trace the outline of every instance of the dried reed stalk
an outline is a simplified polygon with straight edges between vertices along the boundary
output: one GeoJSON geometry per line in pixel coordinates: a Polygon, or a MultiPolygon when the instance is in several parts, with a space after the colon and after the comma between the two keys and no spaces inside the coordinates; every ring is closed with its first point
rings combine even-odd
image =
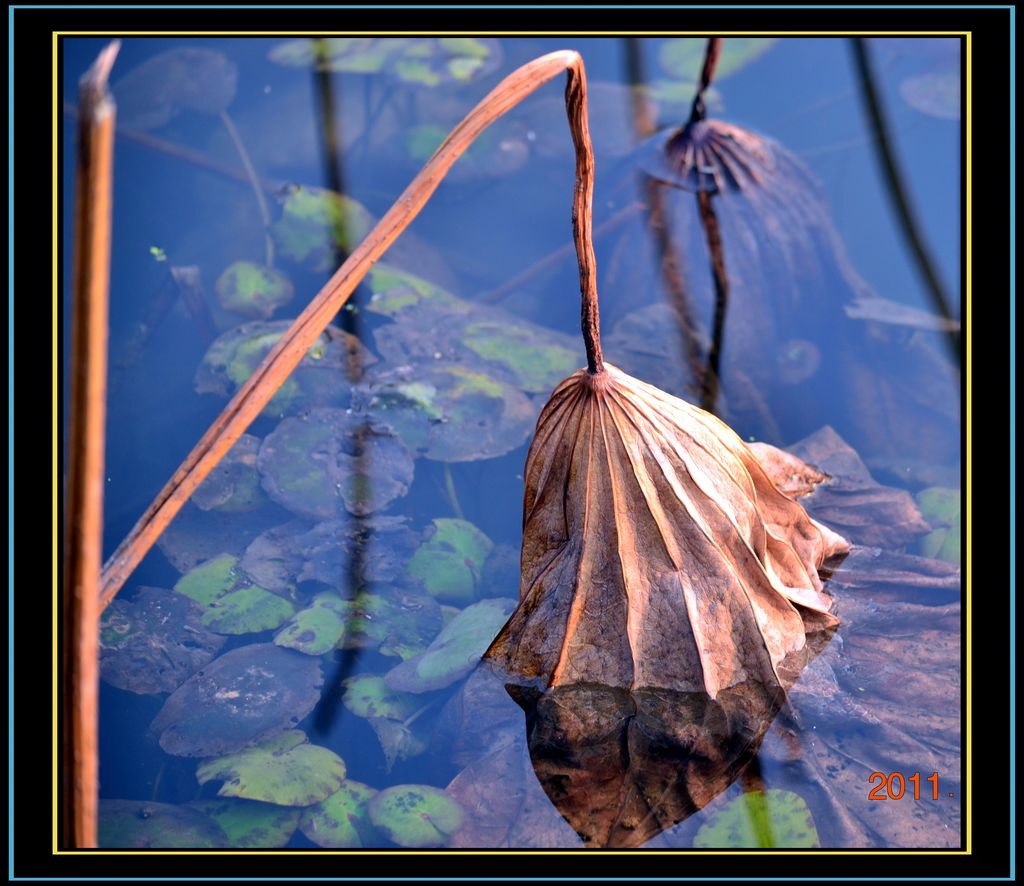
{"type": "Polygon", "coordinates": [[[120,44],[117,40],[106,47],[80,81],[80,113],[78,130],[73,288],[74,306],[70,430],[64,535],[62,687],[62,841],[65,846],[96,848],[97,842],[98,772],[98,723],[99,583],[101,574],[108,300],[111,236],[112,178],[115,108],[106,83],[120,44]]]}
{"type": "MultiPolygon", "coordinates": [[[[484,129],[541,86],[565,70],[568,74],[566,97],[577,155],[578,178],[574,212],[574,227],[578,244],[581,237],[589,241],[589,211],[577,222],[577,212],[590,208],[593,164],[586,113],[586,84],[583,60],[576,51],[564,50],[545,55],[518,68],[485,97],[454,129],[377,225],[318,293],[224,409],[104,566],[100,607],[107,606],[139,562],[194,491],[263,409],[373,265],[417,215],[453,164],[484,129]]],[[[599,347],[594,340],[597,320],[596,297],[589,307],[585,298],[583,308],[584,335],[591,330],[588,346],[588,363],[592,370],[600,365],[599,347]]],[[[588,270],[585,257],[580,263],[581,283],[593,275],[592,254],[588,270]]]]}

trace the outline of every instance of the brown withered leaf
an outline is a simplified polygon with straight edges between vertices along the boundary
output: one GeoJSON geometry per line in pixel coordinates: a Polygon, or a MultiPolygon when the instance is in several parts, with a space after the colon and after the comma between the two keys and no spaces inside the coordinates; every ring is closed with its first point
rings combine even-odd
{"type": "Polygon", "coordinates": [[[745,681],[784,686],[788,681],[778,668],[785,656],[805,648],[806,634],[837,625],[817,571],[830,556],[847,551],[847,542],[809,517],[800,505],[780,492],[742,440],[719,419],[605,364],[602,372],[578,371],[557,387],[540,417],[527,460],[520,604],[484,656],[517,679],[545,687],[585,682],[632,689],[651,688],[705,692],[713,699],[720,690],[745,681]]]}

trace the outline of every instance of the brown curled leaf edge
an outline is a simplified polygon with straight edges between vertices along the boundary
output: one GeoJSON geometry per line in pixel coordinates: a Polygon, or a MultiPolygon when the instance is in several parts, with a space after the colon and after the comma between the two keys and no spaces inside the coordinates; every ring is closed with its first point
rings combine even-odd
{"type": "Polygon", "coordinates": [[[582,368],[559,385],[541,414],[526,463],[520,604],[484,656],[508,674],[544,688],[577,683],[706,693],[713,698],[723,689],[748,681],[788,687],[795,676],[786,658],[805,649],[808,636],[838,626],[817,571],[825,562],[850,550],[846,540],[811,518],[800,504],[780,492],[753,453],[729,427],[710,414],[605,364],[597,374],[582,368]]]}

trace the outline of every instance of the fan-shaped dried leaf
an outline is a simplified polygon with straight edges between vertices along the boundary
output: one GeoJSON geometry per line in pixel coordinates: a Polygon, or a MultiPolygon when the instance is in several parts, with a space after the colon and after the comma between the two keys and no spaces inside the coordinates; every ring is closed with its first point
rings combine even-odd
{"type": "Polygon", "coordinates": [[[837,625],[817,572],[827,558],[847,550],[846,541],[810,518],[801,506],[778,491],[746,445],[719,419],[607,365],[596,375],[582,369],[557,387],[539,421],[527,461],[520,605],[485,655],[509,673],[548,686],[587,682],[616,687],[705,691],[713,698],[724,688],[750,680],[776,686],[788,682],[779,667],[785,657],[805,648],[805,634],[837,625]]]}

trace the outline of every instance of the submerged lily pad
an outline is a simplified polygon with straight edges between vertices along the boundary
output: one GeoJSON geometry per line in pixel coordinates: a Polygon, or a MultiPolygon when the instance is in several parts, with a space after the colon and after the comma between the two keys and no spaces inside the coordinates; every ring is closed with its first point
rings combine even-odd
{"type": "Polygon", "coordinates": [[[240,521],[232,513],[217,510],[203,511],[189,501],[158,539],[157,545],[170,563],[178,572],[185,573],[203,563],[224,553],[240,555],[254,539],[280,521],[280,515],[275,509],[267,508],[248,512],[244,521],[240,521]]]}
{"type": "Polygon", "coordinates": [[[347,780],[342,783],[341,788],[325,800],[302,811],[299,825],[302,831],[311,841],[324,848],[361,848],[372,844],[371,836],[373,828],[368,815],[368,802],[377,793],[375,789],[359,782],[347,780]]]}
{"type": "Polygon", "coordinates": [[[147,587],[140,590],[132,600],[115,599],[103,613],[100,626],[100,665],[102,678],[113,686],[137,693],[171,692],[195,672],[213,659],[226,639],[201,627],[202,607],[179,594],[165,590],[147,587]]]}
{"type": "Polygon", "coordinates": [[[445,688],[460,679],[471,671],[517,605],[516,599],[487,599],[467,607],[442,630],[425,652],[400,664],[385,675],[387,687],[404,692],[421,693],[445,688]]]}
{"type": "Polygon", "coordinates": [[[227,835],[217,823],[201,811],[185,806],[133,800],[101,799],[99,804],[98,831],[98,847],[105,849],[173,849],[227,848],[230,844],[227,835]]]}
{"type": "Polygon", "coordinates": [[[817,848],[820,843],[813,818],[804,800],[797,794],[785,790],[772,789],[765,792],[756,791],[741,794],[709,817],[694,837],[694,848],[817,848]]]}
{"type": "Polygon", "coordinates": [[[475,599],[485,563],[494,546],[492,541],[471,523],[460,519],[438,518],[428,529],[423,543],[410,560],[407,569],[409,575],[422,583],[430,595],[446,602],[464,605],[475,599]]]}
{"type": "Polygon", "coordinates": [[[311,67],[328,71],[369,74],[383,73],[405,84],[428,86],[469,82],[495,70],[500,64],[502,56],[500,45],[495,39],[477,37],[399,38],[333,37],[327,38],[292,40],[274,47],[269,54],[270,61],[288,67],[311,67]]]}
{"type": "Polygon", "coordinates": [[[234,64],[219,52],[197,47],[180,47],[160,53],[127,73],[112,86],[117,105],[118,124],[127,128],[147,130],[159,128],[184,111],[195,111],[208,114],[216,114],[226,109],[234,99],[237,86],[237,70],[234,64]]]}
{"type": "Polygon", "coordinates": [[[175,586],[175,591],[196,601],[205,608],[200,621],[203,626],[219,633],[232,634],[253,633],[277,628],[293,615],[294,607],[289,601],[254,584],[249,576],[239,567],[237,558],[229,554],[224,554],[195,568],[182,577],[175,586]]]}
{"type": "Polygon", "coordinates": [[[350,603],[333,594],[321,594],[316,596],[309,607],[297,613],[290,622],[277,633],[274,640],[276,645],[291,648],[307,654],[316,656],[325,654],[335,648],[345,632],[352,608],[350,603]]]}
{"type": "Polygon", "coordinates": [[[262,586],[277,592],[285,591],[292,585],[307,581],[315,581],[338,589],[346,599],[354,596],[359,588],[372,591],[385,584],[393,584],[401,575],[418,542],[418,536],[408,528],[406,517],[373,515],[357,521],[346,519],[322,522],[314,525],[298,520],[267,530],[251,542],[242,560],[242,567],[262,586]]]}
{"type": "Polygon", "coordinates": [[[293,186],[285,192],[282,199],[282,216],[270,228],[271,235],[283,255],[315,271],[326,271],[335,269],[339,252],[349,252],[364,239],[373,226],[373,219],[367,209],[350,197],[329,190],[305,186],[293,186]]]}
{"type": "MultiPolygon", "coordinates": [[[[677,38],[666,40],[662,45],[658,54],[659,63],[664,71],[673,77],[696,83],[699,79],[707,47],[707,40],[703,38],[677,38]]],[[[778,38],[729,37],[724,39],[715,73],[715,80],[719,81],[741,70],[764,54],[778,42],[778,38]]]]}
{"type": "Polygon", "coordinates": [[[395,323],[375,329],[374,336],[379,353],[392,365],[457,364],[467,370],[478,372],[530,393],[547,393],[565,377],[581,365],[582,354],[575,338],[520,319],[498,309],[473,305],[414,275],[392,268],[379,266],[369,282],[373,293],[367,307],[369,311],[392,317],[395,323]]]}
{"type": "Polygon", "coordinates": [[[364,674],[346,680],[343,702],[347,708],[358,716],[366,718],[377,735],[382,747],[389,771],[397,760],[409,759],[424,752],[428,746],[427,740],[415,732],[413,726],[424,706],[422,699],[391,689],[380,676],[364,674]]]}
{"type": "MultiPolygon", "coordinates": [[[[328,327],[319,337],[296,368],[263,410],[263,416],[277,417],[313,406],[327,406],[347,404],[351,390],[347,373],[352,365],[366,367],[377,361],[357,338],[336,327],[328,327]]],[[[256,321],[239,326],[223,334],[211,344],[197,371],[194,384],[197,392],[231,396],[252,374],[292,323],[288,320],[270,322],[256,321]]]]}
{"type": "Polygon", "coordinates": [[[168,753],[179,756],[205,757],[232,752],[248,744],[274,735],[301,721],[318,703],[323,678],[319,660],[270,644],[253,644],[226,653],[189,679],[168,698],[150,727],[152,733],[159,736],[160,746],[168,753]]]}
{"type": "Polygon", "coordinates": [[[959,489],[939,487],[934,487],[920,491],[915,497],[922,514],[934,528],[918,542],[919,552],[926,557],[936,558],[952,563],[960,563],[961,555],[961,494],[959,489]]]}
{"type": "Polygon", "coordinates": [[[423,848],[443,845],[461,827],[464,816],[461,806],[442,790],[426,785],[398,785],[379,792],[369,803],[370,820],[395,843],[407,848],[423,848]]]}
{"type": "Polygon", "coordinates": [[[277,308],[290,301],[294,294],[294,288],[289,278],[274,268],[246,261],[236,261],[223,271],[215,285],[218,300],[224,309],[241,315],[258,319],[268,319],[277,308]]]}
{"type": "Polygon", "coordinates": [[[299,825],[300,810],[293,808],[234,798],[192,801],[188,806],[207,815],[221,827],[227,836],[227,845],[232,848],[280,848],[285,846],[299,825]]]}
{"type": "Polygon", "coordinates": [[[238,797],[286,806],[306,807],[321,802],[341,787],[346,772],[344,761],[327,748],[309,744],[307,736],[301,730],[291,730],[240,752],[205,761],[199,765],[195,776],[201,785],[214,780],[223,782],[217,796],[238,797]]]}
{"type": "Polygon", "coordinates": [[[369,388],[356,391],[352,402],[365,414],[392,427],[410,449],[422,457],[448,462],[470,461],[498,457],[524,444],[536,421],[536,410],[532,402],[520,391],[481,372],[441,364],[436,366],[403,367],[375,374],[369,388]]]}
{"type": "Polygon", "coordinates": [[[337,518],[348,512],[362,516],[382,509],[407,492],[413,478],[413,460],[405,445],[385,427],[366,417],[342,409],[314,409],[299,417],[285,419],[265,438],[258,457],[258,464],[266,490],[272,499],[295,513],[317,519],[337,518]]]}
{"type": "Polygon", "coordinates": [[[256,467],[256,459],[261,439],[250,434],[243,434],[220,462],[193,493],[191,501],[202,510],[217,510],[230,513],[253,511],[268,502],[260,484],[260,476],[256,467]]]}
{"type": "Polygon", "coordinates": [[[431,596],[402,592],[397,592],[389,595],[361,593],[352,601],[352,612],[340,647],[346,649],[377,648],[380,654],[407,659],[425,650],[442,627],[442,617],[439,605],[431,596]]]}

